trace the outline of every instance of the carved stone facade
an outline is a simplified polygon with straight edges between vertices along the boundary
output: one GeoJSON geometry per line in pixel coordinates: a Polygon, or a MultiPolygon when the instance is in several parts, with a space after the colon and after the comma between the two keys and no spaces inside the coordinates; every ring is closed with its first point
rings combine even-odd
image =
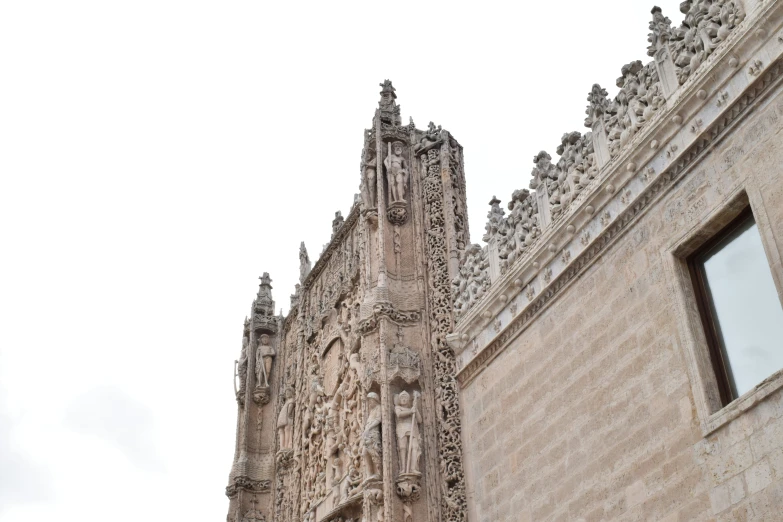
{"type": "Polygon", "coordinates": [[[454,353],[445,340],[453,325],[450,283],[469,243],[461,146],[448,132],[432,124],[424,131],[402,124],[394,86],[387,80],[381,84],[381,99],[370,129],[366,130],[358,175],[361,197],[345,217],[336,212],[330,242],[313,266],[303,243],[300,248],[300,277],[287,317],[274,317],[269,275],[264,274],[251,321],[245,325],[240,359],[236,364],[238,419],[237,451],[227,493],[231,499],[228,519],[234,522],[262,514],[270,521],[462,521],[466,519],[466,491],[462,469],[459,408],[454,353]]]}
{"type": "Polygon", "coordinates": [[[652,8],[648,36],[650,63],[635,61],[621,67],[614,98],[597,83],[587,93],[586,132],[564,132],[553,155],[543,150],[534,155],[529,187],[514,191],[505,209],[498,198],[491,199],[483,245],[469,242],[463,149],[450,133],[431,122],[425,131],[402,123],[395,87],[385,80],[371,128],[365,131],[358,176],[360,197],[345,217],[336,213],[330,242],[313,266],[302,243],[299,278],[287,317],[274,316],[270,277],[265,273],[245,326],[234,378],[238,412],[236,452],[226,493],[230,499],[228,519],[297,522],[453,522],[471,520],[778,520],[783,485],[783,371],[773,375],[749,396],[715,411],[702,382],[704,372],[688,332],[693,313],[686,306],[671,253],[683,236],[698,235],[721,207],[749,201],[775,251],[769,255],[774,278],[783,285],[783,46],[783,0],[689,0],[681,3],[683,21],[677,26],[658,8],[652,8]]]}

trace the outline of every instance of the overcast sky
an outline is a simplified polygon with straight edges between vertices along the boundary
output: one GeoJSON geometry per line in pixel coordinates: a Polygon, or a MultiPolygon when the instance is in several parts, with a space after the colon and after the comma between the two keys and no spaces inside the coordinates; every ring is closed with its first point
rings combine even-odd
{"type": "MultiPolygon", "coordinates": [[[[583,129],[586,95],[596,81],[614,93],[622,64],[645,57],[651,3],[625,0],[538,2],[375,2],[151,1],[14,1],[0,2],[0,442],[0,522],[43,521],[224,520],[228,504],[223,492],[233,456],[236,409],[232,385],[233,360],[239,355],[242,324],[264,270],[271,273],[277,306],[286,310],[298,275],[298,244],[304,239],[314,261],[329,238],[335,210],[346,214],[358,189],[363,130],[370,125],[383,79],[393,79],[405,124],[410,115],[421,129],[431,120],[449,130],[464,147],[472,240],[480,241],[490,198],[496,194],[505,203],[514,189],[527,187],[533,156],[543,148],[553,154],[563,133],[583,129]]],[[[669,17],[679,24],[678,0],[658,1],[669,17]]]]}

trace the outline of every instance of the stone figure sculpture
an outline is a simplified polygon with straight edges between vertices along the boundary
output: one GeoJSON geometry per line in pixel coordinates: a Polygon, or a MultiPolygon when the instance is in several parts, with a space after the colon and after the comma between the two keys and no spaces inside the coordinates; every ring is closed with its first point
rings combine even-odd
{"type": "Polygon", "coordinates": [[[387,170],[387,176],[392,202],[404,202],[406,199],[406,195],[408,184],[408,175],[409,169],[406,161],[402,154],[403,146],[402,142],[397,141],[388,145],[388,154],[384,161],[384,165],[387,170]]]}
{"type": "Polygon", "coordinates": [[[270,344],[270,339],[268,335],[262,334],[259,338],[256,354],[255,367],[256,382],[258,386],[269,386],[269,380],[271,376],[271,372],[273,359],[276,354],[275,350],[270,344]]]}
{"type": "Polygon", "coordinates": [[[375,155],[368,151],[362,163],[363,174],[361,190],[363,201],[367,210],[377,208],[376,197],[376,171],[377,161],[375,155]]]}
{"type": "Polygon", "coordinates": [[[380,478],[382,453],[381,442],[381,413],[380,400],[378,394],[374,392],[370,392],[367,396],[368,402],[368,413],[364,431],[362,436],[363,442],[363,451],[362,453],[365,466],[365,480],[372,480],[380,478]]]}
{"type": "Polygon", "coordinates": [[[285,394],[286,400],[278,416],[277,425],[279,444],[280,450],[285,450],[292,449],[293,443],[293,428],[295,407],[294,392],[292,388],[287,388],[285,394]]]}
{"type": "Polygon", "coordinates": [[[414,392],[413,399],[407,391],[403,391],[394,397],[396,425],[396,432],[398,445],[399,467],[401,474],[414,474],[419,473],[419,459],[421,452],[421,439],[419,423],[422,419],[419,402],[420,398],[419,392],[414,392]]]}
{"type": "Polygon", "coordinates": [[[441,126],[435,126],[433,122],[430,122],[428,126],[428,131],[420,138],[419,142],[414,149],[415,152],[418,152],[424,149],[433,145],[439,141],[441,132],[442,130],[441,126]]]}

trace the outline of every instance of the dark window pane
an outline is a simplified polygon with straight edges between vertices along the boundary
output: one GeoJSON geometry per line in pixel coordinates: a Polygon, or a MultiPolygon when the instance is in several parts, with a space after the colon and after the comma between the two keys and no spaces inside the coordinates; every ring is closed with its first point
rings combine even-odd
{"type": "Polygon", "coordinates": [[[757,227],[752,217],[736,229],[704,258],[703,267],[722,350],[728,365],[727,370],[737,396],[744,394],[777,370],[783,368],[783,313],[757,227]]]}

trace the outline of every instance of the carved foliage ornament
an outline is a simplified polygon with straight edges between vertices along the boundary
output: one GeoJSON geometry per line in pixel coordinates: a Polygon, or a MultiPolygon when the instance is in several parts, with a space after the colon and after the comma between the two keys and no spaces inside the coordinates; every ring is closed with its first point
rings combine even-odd
{"type": "MultiPolygon", "coordinates": [[[[538,237],[539,230],[557,218],[596,177],[599,170],[619,154],[666,103],[678,86],[686,81],[745,18],[741,3],[735,0],[685,0],[680,7],[685,17],[680,27],[673,27],[670,19],[664,16],[660,7],[653,8],[648,39],[648,55],[656,58],[648,64],[637,61],[624,65],[616,84],[620,89],[615,99],[610,99],[606,90],[596,83],[588,94],[585,124],[592,131],[583,136],[576,132],[564,134],[557,151],[561,158],[555,163],[545,150],[535,156],[530,187],[535,193],[515,191],[508,209],[518,209],[506,218],[496,197],[491,203],[484,241],[497,241],[500,272],[504,273],[538,237]],[[538,208],[530,211],[534,201],[538,208]]],[[[466,290],[477,277],[460,268],[459,278],[454,281],[455,311],[458,320],[479,297],[466,290]]],[[[462,264],[476,264],[477,250],[468,248],[473,254],[462,257],[462,264]]],[[[748,70],[751,75],[758,75],[764,66],[759,62],[752,62],[748,70]]],[[[693,132],[701,132],[701,124],[697,121],[692,124],[693,132]]],[[[667,151],[667,158],[675,154],[667,151]]]]}
{"type": "Polygon", "coordinates": [[[451,316],[452,309],[449,274],[442,187],[439,169],[431,166],[424,180],[423,191],[425,210],[425,228],[427,232],[426,242],[430,292],[428,293],[434,367],[438,429],[438,448],[441,474],[440,481],[442,486],[441,497],[442,520],[450,522],[461,522],[466,520],[467,506],[462,458],[461,424],[456,376],[455,354],[446,341],[446,335],[452,331],[451,316]]]}

